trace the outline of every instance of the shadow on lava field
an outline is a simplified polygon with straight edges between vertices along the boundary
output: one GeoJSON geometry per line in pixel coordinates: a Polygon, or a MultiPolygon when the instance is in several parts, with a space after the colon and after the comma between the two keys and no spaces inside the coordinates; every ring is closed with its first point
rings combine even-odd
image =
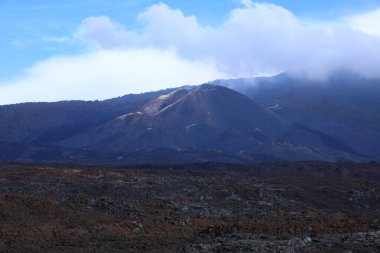
{"type": "Polygon", "coordinates": [[[167,166],[111,167],[85,166],[0,164],[0,252],[348,252],[380,252],[380,166],[376,164],[306,162],[286,163],[243,165],[203,164],[167,166]]]}

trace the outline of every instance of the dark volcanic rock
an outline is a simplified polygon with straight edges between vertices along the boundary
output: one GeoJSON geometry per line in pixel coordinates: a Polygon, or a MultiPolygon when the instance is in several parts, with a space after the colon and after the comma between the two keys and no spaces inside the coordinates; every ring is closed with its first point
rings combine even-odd
{"type": "Polygon", "coordinates": [[[291,252],[379,252],[380,242],[380,167],[376,164],[361,164],[345,163],[333,164],[314,162],[246,165],[202,164],[163,166],[145,166],[121,168],[113,167],[59,166],[8,164],[0,164],[0,252],[291,252]]]}

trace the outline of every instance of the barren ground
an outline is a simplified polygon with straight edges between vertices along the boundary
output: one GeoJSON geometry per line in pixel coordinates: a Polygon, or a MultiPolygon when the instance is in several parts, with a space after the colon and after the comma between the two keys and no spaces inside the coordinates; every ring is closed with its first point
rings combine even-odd
{"type": "Polygon", "coordinates": [[[206,252],[380,252],[380,165],[374,164],[300,162],[294,163],[260,164],[243,166],[214,164],[171,166],[107,167],[84,166],[0,164],[0,252],[206,252]]]}

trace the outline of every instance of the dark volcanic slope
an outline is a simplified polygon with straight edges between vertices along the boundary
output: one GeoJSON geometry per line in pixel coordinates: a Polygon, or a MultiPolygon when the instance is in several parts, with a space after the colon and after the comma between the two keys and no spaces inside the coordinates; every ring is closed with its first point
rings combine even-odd
{"type": "Polygon", "coordinates": [[[234,80],[222,80],[215,83],[235,89],[251,98],[263,107],[269,108],[293,123],[334,137],[336,143],[337,140],[359,153],[374,157],[371,159],[380,159],[380,79],[368,79],[345,72],[334,74],[324,81],[316,81],[304,78],[296,77],[285,74],[267,78],[242,79],[234,80]]]}
{"type": "Polygon", "coordinates": [[[119,168],[64,166],[55,167],[43,165],[0,164],[0,252],[39,252],[43,253],[74,252],[186,252],[192,253],[205,252],[321,252],[333,253],[356,252],[380,252],[380,165],[342,163],[338,164],[316,163],[276,163],[278,164],[236,166],[219,164],[176,166],[119,168]]]}
{"type": "Polygon", "coordinates": [[[64,147],[85,149],[113,153],[132,152],[164,148],[172,148],[174,153],[181,149],[212,150],[219,152],[224,152],[241,160],[251,161],[258,157],[266,157],[266,159],[305,160],[315,160],[358,159],[361,155],[328,135],[307,128],[294,125],[270,110],[260,106],[246,96],[225,87],[210,85],[203,85],[190,91],[186,90],[179,90],[147,102],[141,109],[136,112],[120,116],[104,124],[98,126],[77,136],[58,143],[64,147]]]}
{"type": "Polygon", "coordinates": [[[367,93],[353,85],[349,86],[349,91],[341,94],[333,88],[323,88],[322,86],[293,83],[294,80],[279,76],[272,79],[253,79],[259,83],[244,88],[249,79],[218,82],[239,89],[250,97],[218,85],[203,85],[198,87],[175,90],[162,91],[118,98],[113,100],[88,102],[74,101],[51,103],[36,103],[5,106],[0,106],[0,160],[44,161],[129,164],[134,163],[171,163],[220,162],[237,163],[284,160],[322,160],[331,161],[344,160],[367,161],[379,159],[380,135],[375,123],[378,117],[369,109],[372,103],[377,108],[376,98],[379,94],[374,91],[365,104],[365,109],[355,109],[357,105],[347,105],[348,101],[359,102],[354,91],[363,96],[367,93]]]}
{"type": "Polygon", "coordinates": [[[43,143],[51,143],[55,141],[61,140],[77,134],[91,127],[109,120],[121,114],[136,110],[144,103],[136,101],[128,103],[107,103],[96,101],[91,102],[77,101],[63,101],[54,103],[28,103],[4,106],[0,106],[0,142],[43,143]]]}
{"type": "Polygon", "coordinates": [[[165,148],[178,148],[182,147],[238,150],[246,147],[257,148],[262,142],[266,144],[282,136],[290,128],[290,124],[268,110],[259,106],[245,96],[226,88],[216,86],[204,85],[191,91],[177,91],[149,102],[138,112],[121,116],[107,123],[64,142],[65,146],[80,147],[117,151],[132,151],[144,149],[165,148]]]}

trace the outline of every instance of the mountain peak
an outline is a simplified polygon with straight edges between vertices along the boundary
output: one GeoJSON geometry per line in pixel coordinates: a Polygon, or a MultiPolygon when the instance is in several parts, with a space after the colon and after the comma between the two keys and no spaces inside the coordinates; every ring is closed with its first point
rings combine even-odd
{"type": "Polygon", "coordinates": [[[215,90],[221,87],[222,86],[210,84],[206,83],[208,84],[203,84],[198,86],[198,87],[195,89],[200,91],[211,90],[215,90]]]}
{"type": "Polygon", "coordinates": [[[189,93],[189,91],[184,89],[178,89],[168,94],[159,96],[158,98],[151,100],[144,105],[141,112],[151,114],[157,113],[165,108],[170,105],[174,103],[189,93]]]}
{"type": "Polygon", "coordinates": [[[222,129],[234,129],[238,132],[250,135],[256,128],[265,129],[269,135],[275,137],[282,134],[289,124],[284,120],[270,111],[260,106],[247,97],[235,91],[225,87],[217,85],[204,84],[197,87],[159,112],[161,118],[165,121],[164,125],[171,123],[183,125],[196,124],[205,124],[222,129]]]}
{"type": "Polygon", "coordinates": [[[231,89],[224,86],[211,84],[207,83],[208,84],[203,84],[195,88],[194,91],[209,92],[218,92],[222,91],[236,93],[235,91],[231,89]]]}

